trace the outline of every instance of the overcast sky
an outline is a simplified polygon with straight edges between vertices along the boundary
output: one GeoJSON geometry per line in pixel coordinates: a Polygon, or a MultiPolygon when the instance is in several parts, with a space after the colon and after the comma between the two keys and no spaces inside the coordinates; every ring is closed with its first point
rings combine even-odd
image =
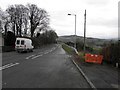
{"type": "Polygon", "coordinates": [[[50,17],[50,26],[56,31],[59,36],[66,35],[74,35],[75,27],[74,22],[75,24],[75,17],[73,16],[69,16],[67,15],[68,13],[72,14],[76,14],[77,16],[77,35],[82,36],[83,36],[84,30],[84,12],[86,8],[87,14],[87,25],[86,29],[87,33],[86,32],[87,37],[104,38],[106,39],[111,38],[117,38],[118,36],[118,1],[120,0],[0,0],[0,7],[4,10],[10,5],[17,4],[21,4],[26,5],[27,3],[36,4],[39,8],[43,8],[44,9],[49,13],[50,17]]]}

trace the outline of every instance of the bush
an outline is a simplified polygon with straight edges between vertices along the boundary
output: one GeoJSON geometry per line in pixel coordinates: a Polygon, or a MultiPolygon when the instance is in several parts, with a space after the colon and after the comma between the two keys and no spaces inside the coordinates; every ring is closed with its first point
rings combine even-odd
{"type": "Polygon", "coordinates": [[[38,48],[43,45],[43,43],[40,38],[34,37],[32,38],[31,38],[33,46],[35,47],[33,48],[38,48]]]}
{"type": "Polygon", "coordinates": [[[50,30],[49,31],[45,31],[45,32],[41,34],[39,33],[37,33],[37,36],[32,38],[31,37],[33,44],[33,45],[35,48],[39,48],[41,46],[48,44],[57,43],[56,39],[57,39],[58,36],[57,35],[55,32],[56,31],[50,30]]]}

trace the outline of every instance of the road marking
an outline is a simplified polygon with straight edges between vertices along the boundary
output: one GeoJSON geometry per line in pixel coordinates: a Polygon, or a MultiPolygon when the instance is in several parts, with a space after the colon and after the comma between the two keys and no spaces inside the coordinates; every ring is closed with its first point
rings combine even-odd
{"type": "Polygon", "coordinates": [[[37,58],[44,55],[41,55],[43,54],[39,55],[38,55],[32,58],[33,59],[37,58]]]}
{"type": "Polygon", "coordinates": [[[40,52],[40,53],[38,53],[38,55],[35,56],[35,55],[33,55],[26,57],[26,59],[29,59],[29,58],[34,59],[49,53],[55,50],[57,47],[55,48],[54,46],[51,50],[46,50],[45,52],[40,52]],[[40,55],[39,55],[40,54],[40,55]],[[31,57],[32,57],[32,58],[31,57]]]}
{"type": "Polygon", "coordinates": [[[28,59],[36,55],[31,55],[25,58],[28,59]]]}
{"type": "Polygon", "coordinates": [[[55,47],[51,49],[53,50],[57,49],[55,48],[55,47]]]}
{"type": "Polygon", "coordinates": [[[50,50],[49,53],[53,51],[51,50],[50,50]]]}
{"type": "Polygon", "coordinates": [[[120,87],[116,84],[111,84],[113,88],[117,88],[120,87]]]}
{"type": "Polygon", "coordinates": [[[2,85],[6,85],[8,83],[2,83],[2,85]]]}
{"type": "Polygon", "coordinates": [[[49,52],[50,51],[46,52],[43,54],[48,54],[49,52]]]}
{"type": "Polygon", "coordinates": [[[10,63],[8,64],[1,67],[5,67],[11,65],[13,63],[10,63]]]}
{"type": "Polygon", "coordinates": [[[20,64],[18,63],[11,63],[6,65],[5,65],[1,67],[0,66],[0,70],[3,70],[14,66],[20,64]]]}

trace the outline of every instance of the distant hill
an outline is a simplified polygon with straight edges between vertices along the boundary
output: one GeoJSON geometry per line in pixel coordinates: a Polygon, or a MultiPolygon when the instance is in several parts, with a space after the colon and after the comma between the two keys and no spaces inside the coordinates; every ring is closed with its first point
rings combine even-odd
{"type": "MultiPolygon", "coordinates": [[[[111,42],[116,42],[116,40],[108,39],[101,39],[97,38],[87,37],[86,40],[86,44],[92,46],[103,46],[104,44],[113,43],[111,42]]],[[[73,42],[74,44],[75,39],[75,35],[68,35],[64,36],[59,36],[58,41],[65,42],[63,43],[69,42],[73,42]]],[[[76,36],[77,41],[79,42],[83,42],[84,41],[84,37],[82,36],[76,36]]]]}

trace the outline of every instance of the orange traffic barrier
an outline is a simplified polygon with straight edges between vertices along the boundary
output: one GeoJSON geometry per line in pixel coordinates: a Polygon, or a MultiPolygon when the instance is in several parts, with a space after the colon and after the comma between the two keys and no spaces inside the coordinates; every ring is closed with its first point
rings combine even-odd
{"type": "Polygon", "coordinates": [[[89,54],[85,54],[85,62],[89,62],[101,64],[103,59],[103,56],[101,55],[89,54]]]}

